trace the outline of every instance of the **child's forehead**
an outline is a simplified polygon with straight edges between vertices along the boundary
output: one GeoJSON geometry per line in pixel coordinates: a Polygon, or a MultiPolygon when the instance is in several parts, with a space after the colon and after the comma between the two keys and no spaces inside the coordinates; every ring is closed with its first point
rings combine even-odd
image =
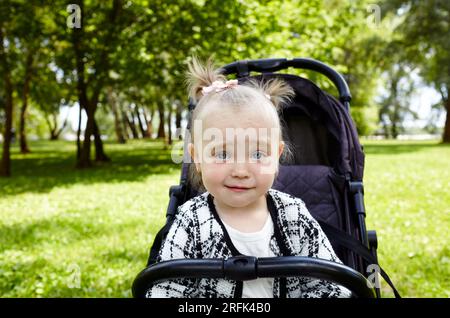
{"type": "Polygon", "coordinates": [[[209,145],[216,147],[232,147],[236,145],[243,144],[248,144],[261,147],[270,146],[274,142],[273,139],[267,136],[258,136],[235,134],[231,134],[220,138],[214,138],[207,141],[209,145]]]}
{"type": "Polygon", "coordinates": [[[260,107],[252,105],[248,105],[243,107],[230,107],[216,108],[216,111],[209,111],[202,119],[204,128],[215,128],[219,129],[240,128],[245,129],[252,128],[256,129],[260,128],[273,129],[279,129],[279,127],[277,115],[270,112],[264,107],[260,107]]]}

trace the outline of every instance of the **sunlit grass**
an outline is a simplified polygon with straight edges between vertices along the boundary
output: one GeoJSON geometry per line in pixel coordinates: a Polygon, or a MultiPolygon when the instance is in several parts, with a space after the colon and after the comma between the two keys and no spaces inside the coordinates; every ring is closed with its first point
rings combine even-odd
{"type": "Polygon", "coordinates": [[[397,285],[401,294],[410,297],[450,297],[450,250],[448,246],[450,239],[450,147],[433,142],[384,142],[365,141],[366,160],[365,181],[365,199],[367,214],[368,228],[377,230],[379,242],[379,261],[397,285]]]}
{"type": "MultiPolygon", "coordinates": [[[[131,297],[130,286],[135,276],[145,265],[150,245],[156,232],[163,223],[168,201],[168,189],[179,179],[179,166],[172,164],[169,150],[164,150],[162,143],[145,141],[131,142],[125,145],[106,144],[105,149],[114,161],[85,170],[74,170],[75,146],[72,142],[35,142],[30,145],[34,153],[21,155],[13,148],[13,178],[0,180],[0,297],[131,297]]],[[[450,147],[439,145],[435,142],[382,142],[364,141],[366,152],[365,188],[368,228],[377,230],[379,238],[379,260],[405,297],[449,297],[450,283],[449,258],[450,194],[450,147]]],[[[385,296],[389,296],[387,287],[385,296]]]]}

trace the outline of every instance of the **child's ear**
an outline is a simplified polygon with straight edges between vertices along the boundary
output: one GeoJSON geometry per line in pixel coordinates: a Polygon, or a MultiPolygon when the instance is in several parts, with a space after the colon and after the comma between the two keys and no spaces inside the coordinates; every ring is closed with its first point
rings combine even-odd
{"type": "Polygon", "coordinates": [[[193,143],[189,143],[188,146],[188,151],[191,157],[192,161],[193,162],[194,162],[197,172],[201,171],[200,170],[200,167],[199,160],[197,160],[196,156],[195,147],[193,143]]]}
{"type": "Polygon", "coordinates": [[[278,159],[280,158],[283,152],[285,145],[284,141],[280,141],[279,145],[278,154],[278,159]]]}

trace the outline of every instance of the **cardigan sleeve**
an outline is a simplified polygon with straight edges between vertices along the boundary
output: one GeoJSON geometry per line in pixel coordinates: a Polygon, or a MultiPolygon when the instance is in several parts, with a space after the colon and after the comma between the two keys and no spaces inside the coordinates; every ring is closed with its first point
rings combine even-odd
{"type": "MultiPolygon", "coordinates": [[[[301,251],[301,255],[323,259],[335,262],[342,264],[341,260],[336,255],[327,237],[318,223],[310,214],[303,202],[300,204],[300,215],[301,219],[300,224],[303,234],[301,239],[302,243],[301,251]]],[[[328,281],[306,278],[300,278],[301,292],[303,298],[347,298],[351,296],[351,292],[347,288],[328,281]]]]}
{"type": "MultiPolygon", "coordinates": [[[[195,236],[194,236],[192,215],[193,211],[189,211],[189,209],[182,211],[180,206],[176,217],[161,248],[157,261],[158,262],[176,259],[191,258],[196,258],[195,245],[195,236]]],[[[181,278],[161,282],[154,285],[147,291],[146,296],[148,298],[179,298],[196,297],[198,280],[192,279],[181,278]]]]}

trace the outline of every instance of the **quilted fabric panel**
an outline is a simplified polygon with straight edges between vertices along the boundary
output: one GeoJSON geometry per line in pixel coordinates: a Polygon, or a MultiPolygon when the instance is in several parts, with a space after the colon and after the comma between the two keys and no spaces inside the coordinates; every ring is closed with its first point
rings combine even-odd
{"type": "Polygon", "coordinates": [[[338,228],[342,228],[342,223],[338,203],[334,200],[332,192],[332,183],[330,180],[331,168],[327,166],[296,166],[280,166],[279,174],[274,183],[273,188],[300,198],[304,201],[312,216],[319,220],[325,221],[329,224],[338,228]]]}

